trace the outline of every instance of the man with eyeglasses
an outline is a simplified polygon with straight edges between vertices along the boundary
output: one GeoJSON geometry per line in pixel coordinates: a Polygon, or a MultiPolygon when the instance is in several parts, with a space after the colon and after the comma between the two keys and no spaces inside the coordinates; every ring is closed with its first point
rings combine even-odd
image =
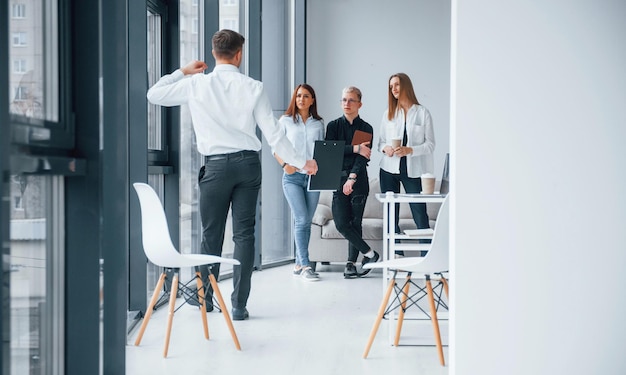
{"type": "Polygon", "coordinates": [[[333,194],[332,211],[336,229],[349,241],[348,258],[344,272],[344,278],[354,278],[363,276],[369,273],[369,269],[358,272],[355,265],[360,252],[363,254],[362,265],[378,261],[380,257],[379,253],[371,249],[367,243],[362,239],[362,220],[369,189],[369,180],[367,172],[367,167],[371,154],[371,141],[353,145],[353,139],[356,131],[358,130],[368,133],[373,136],[373,127],[359,117],[359,110],[362,105],[362,94],[358,88],[351,86],[343,89],[341,102],[344,115],[328,123],[325,139],[345,141],[345,145],[340,186],[333,194]]]}

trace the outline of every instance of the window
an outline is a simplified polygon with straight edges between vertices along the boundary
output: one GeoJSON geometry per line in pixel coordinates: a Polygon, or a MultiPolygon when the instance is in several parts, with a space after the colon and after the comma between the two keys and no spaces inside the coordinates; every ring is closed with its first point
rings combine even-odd
{"type": "Polygon", "coordinates": [[[63,360],[52,349],[64,346],[63,299],[63,270],[60,265],[64,263],[64,256],[62,234],[53,229],[55,224],[64,220],[62,209],[59,205],[54,205],[53,201],[62,199],[62,177],[13,175],[11,179],[11,196],[15,197],[14,209],[11,210],[10,253],[7,259],[10,264],[10,338],[11,374],[24,374],[63,373],[63,360]]]}
{"type": "Polygon", "coordinates": [[[23,47],[27,45],[27,33],[25,32],[13,32],[12,35],[12,45],[15,47],[23,47]]]}
{"type": "Polygon", "coordinates": [[[59,4],[64,2],[37,0],[29,0],[28,5],[29,14],[38,15],[32,19],[22,20],[26,14],[26,6],[22,3],[14,3],[11,8],[13,17],[9,21],[10,48],[8,56],[13,74],[9,78],[9,87],[13,90],[18,87],[17,92],[9,91],[9,106],[13,128],[12,141],[21,144],[31,144],[32,127],[54,128],[59,131],[49,132],[49,139],[37,139],[37,146],[67,148],[73,147],[73,126],[70,121],[69,90],[71,83],[69,79],[62,79],[60,65],[70,57],[66,43],[70,39],[69,28],[63,28],[64,21],[70,21],[67,16],[68,8],[64,7],[64,12],[59,11],[59,4]],[[29,106],[24,107],[26,98],[29,106]]]}
{"type": "Polygon", "coordinates": [[[22,86],[18,86],[15,91],[15,95],[14,100],[17,101],[26,101],[29,99],[28,90],[27,88],[22,86]]]}
{"type": "Polygon", "coordinates": [[[238,19],[223,19],[222,22],[222,29],[228,29],[232,30],[237,31],[239,27],[238,26],[238,19]]]}
{"type": "Polygon", "coordinates": [[[238,5],[237,2],[237,0],[222,0],[222,4],[228,6],[234,6],[238,5]]]}
{"type": "MultiPolygon", "coordinates": [[[[160,46],[162,45],[162,18],[160,14],[149,11],[147,21],[148,31],[147,29],[148,41],[148,88],[156,83],[162,74],[162,58],[160,46]]],[[[164,150],[163,139],[163,112],[162,108],[148,102],[148,148],[151,150],[164,150]]]]}
{"type": "Polygon", "coordinates": [[[194,18],[192,21],[192,33],[194,34],[198,34],[198,19],[194,18]]]}
{"type": "Polygon", "coordinates": [[[16,4],[12,4],[12,18],[15,19],[22,19],[26,17],[26,4],[17,3],[16,4]]]}
{"type": "Polygon", "coordinates": [[[14,59],[13,62],[13,73],[18,74],[22,74],[26,73],[27,69],[27,66],[26,59],[14,59]]]}
{"type": "Polygon", "coordinates": [[[23,201],[21,196],[14,196],[14,204],[13,209],[17,211],[23,211],[24,209],[22,204],[22,200],[23,201]]]}

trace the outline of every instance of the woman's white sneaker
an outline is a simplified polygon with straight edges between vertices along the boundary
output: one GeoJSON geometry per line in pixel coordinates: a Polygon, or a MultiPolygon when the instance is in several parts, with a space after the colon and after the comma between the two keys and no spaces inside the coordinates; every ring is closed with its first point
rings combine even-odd
{"type": "Polygon", "coordinates": [[[301,272],[301,276],[303,280],[310,281],[319,281],[320,279],[318,274],[313,271],[311,267],[304,267],[301,272]]]}

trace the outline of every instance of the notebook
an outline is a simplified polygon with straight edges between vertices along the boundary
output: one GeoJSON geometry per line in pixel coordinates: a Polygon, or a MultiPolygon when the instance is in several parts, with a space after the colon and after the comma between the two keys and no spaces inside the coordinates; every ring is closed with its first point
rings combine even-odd
{"type": "Polygon", "coordinates": [[[352,145],[357,145],[361,144],[365,142],[369,142],[369,145],[371,149],[371,143],[373,135],[373,134],[365,132],[366,131],[356,130],[353,136],[352,143],[352,145]]]}
{"type": "Polygon", "coordinates": [[[432,237],[435,231],[431,228],[426,228],[422,229],[407,229],[403,231],[406,235],[418,237],[432,237]]]}

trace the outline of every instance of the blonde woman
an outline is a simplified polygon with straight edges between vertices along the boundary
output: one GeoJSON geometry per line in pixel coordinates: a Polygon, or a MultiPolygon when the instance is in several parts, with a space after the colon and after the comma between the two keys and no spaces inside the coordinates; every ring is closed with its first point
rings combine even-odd
{"type": "MultiPolygon", "coordinates": [[[[434,173],[433,153],[435,146],[434,132],[431,115],[428,110],[418,102],[409,76],[403,73],[397,73],[390,77],[388,83],[388,108],[384,113],[380,127],[378,148],[384,155],[380,163],[380,173],[379,177],[381,192],[392,191],[399,194],[401,183],[407,193],[420,193],[422,189],[420,176],[425,173],[434,173]],[[400,145],[393,145],[394,138],[400,145]]],[[[411,203],[410,207],[415,224],[420,229],[429,227],[429,220],[426,209],[426,203],[411,203]]],[[[396,205],[395,226],[396,233],[401,233],[398,225],[399,215],[399,205],[396,205]]]]}

